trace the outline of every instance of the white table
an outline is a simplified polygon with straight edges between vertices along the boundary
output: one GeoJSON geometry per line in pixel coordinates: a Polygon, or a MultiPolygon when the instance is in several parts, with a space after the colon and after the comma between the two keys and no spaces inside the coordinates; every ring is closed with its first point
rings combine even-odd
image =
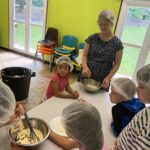
{"type": "MultiPolygon", "coordinates": [[[[112,105],[109,99],[109,92],[99,91],[95,93],[89,93],[84,90],[81,85],[82,84],[77,82],[72,85],[72,88],[77,90],[80,94],[80,98],[81,98],[96,106],[99,111],[101,115],[102,122],[104,135],[105,144],[109,147],[112,147],[114,140],[115,139],[111,131],[110,125],[111,121],[111,109],[112,105]]],[[[62,111],[65,106],[70,104],[73,102],[75,102],[75,100],[71,99],[65,99],[54,97],[53,97],[29,111],[29,113],[28,113],[30,117],[36,117],[40,118],[44,120],[49,124],[50,124],[50,120],[57,116],[60,116],[62,111]]],[[[48,139],[47,139],[39,146],[34,149],[39,150],[63,150],[52,142],[48,139]]]]}

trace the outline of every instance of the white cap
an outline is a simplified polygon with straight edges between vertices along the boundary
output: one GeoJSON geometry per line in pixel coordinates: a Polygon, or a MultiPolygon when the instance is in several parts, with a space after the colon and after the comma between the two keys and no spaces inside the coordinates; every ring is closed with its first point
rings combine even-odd
{"type": "Polygon", "coordinates": [[[103,135],[101,118],[99,113],[96,107],[90,104],[90,103],[78,101],[79,102],[75,102],[64,108],[62,114],[62,122],[66,131],[67,131],[68,135],[70,135],[73,139],[77,141],[81,144],[84,145],[85,149],[90,150],[99,150],[102,148],[103,144],[103,135]]]}
{"type": "Polygon", "coordinates": [[[133,81],[128,78],[122,77],[114,79],[111,81],[111,86],[113,86],[114,90],[119,94],[126,98],[126,100],[130,100],[134,98],[136,91],[136,86],[133,81]]]}
{"type": "Polygon", "coordinates": [[[5,84],[4,83],[0,81],[0,121],[1,123],[5,123],[5,122],[9,121],[10,118],[14,113],[16,103],[14,95],[10,88],[5,84]]]}
{"type": "Polygon", "coordinates": [[[63,56],[59,57],[56,61],[56,64],[60,63],[58,64],[64,64],[64,63],[69,65],[70,67],[70,73],[73,69],[73,65],[71,59],[67,56],[63,56]]]}

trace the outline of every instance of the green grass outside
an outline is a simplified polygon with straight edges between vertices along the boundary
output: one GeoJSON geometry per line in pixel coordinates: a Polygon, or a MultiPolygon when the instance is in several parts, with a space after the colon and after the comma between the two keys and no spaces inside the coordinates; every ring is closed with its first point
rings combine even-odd
{"type": "MultiPolygon", "coordinates": [[[[42,40],[42,29],[40,27],[34,26],[32,25],[30,29],[30,42],[29,40],[30,44],[30,48],[36,49],[37,41],[42,40]]],[[[24,24],[18,23],[17,26],[16,31],[15,42],[20,45],[24,46],[25,40],[25,28],[24,24]]]]}
{"type": "Polygon", "coordinates": [[[134,44],[141,45],[143,44],[144,36],[145,38],[146,28],[142,26],[141,27],[139,26],[125,26],[124,31],[122,35],[122,36],[121,40],[125,42],[128,42],[134,44]]]}
{"type": "MultiPolygon", "coordinates": [[[[118,73],[130,76],[132,76],[137,60],[137,59],[139,55],[140,50],[138,49],[126,46],[125,46],[124,50],[123,57],[120,68],[118,72],[118,73]]],[[[145,29],[147,28],[142,27],[130,26],[126,26],[124,30],[123,35],[121,40],[123,41],[130,42],[130,43],[142,45],[144,37],[146,31],[145,29]]],[[[41,32],[42,34],[41,28],[35,26],[31,26],[31,34],[29,35],[33,35],[30,38],[30,47],[34,49],[36,48],[37,42],[39,40],[41,40],[41,32]]],[[[17,32],[16,36],[16,40],[18,44],[24,45],[24,37],[25,33],[24,26],[23,24],[18,24],[17,28],[16,29],[17,32]]],[[[147,59],[146,64],[150,63],[150,51],[147,59]]]]}
{"type": "MultiPolygon", "coordinates": [[[[140,53],[139,49],[134,48],[125,46],[122,60],[120,67],[117,73],[123,74],[124,75],[131,76],[133,75],[135,66],[137,62],[137,60],[139,56],[139,51],[140,53]]],[[[150,50],[149,53],[147,57],[145,65],[146,64],[150,64],[150,50]]]]}
{"type": "Polygon", "coordinates": [[[132,76],[132,75],[134,71],[135,66],[139,55],[139,50],[131,47],[125,46],[123,52],[123,56],[120,67],[117,73],[119,73],[125,75],[132,76]]]}
{"type": "Polygon", "coordinates": [[[25,25],[21,23],[17,23],[16,27],[14,28],[16,29],[15,36],[15,43],[20,45],[24,46],[25,40],[25,25]]]}
{"type": "MultiPolygon", "coordinates": [[[[139,49],[127,46],[125,46],[124,49],[123,57],[122,60],[121,65],[118,71],[118,73],[130,76],[132,76],[132,75],[134,71],[135,66],[137,62],[137,58],[138,60],[140,50],[139,49]]],[[[133,26],[125,26],[124,32],[123,32],[121,40],[124,42],[128,42],[133,44],[142,45],[144,37],[146,32],[146,28],[145,27],[133,26]]],[[[146,64],[150,63],[150,51],[146,61],[146,64]]]]}
{"type": "Polygon", "coordinates": [[[36,49],[37,43],[39,40],[42,40],[42,29],[39,27],[35,26],[31,26],[30,39],[30,47],[34,49],[36,49]]]}

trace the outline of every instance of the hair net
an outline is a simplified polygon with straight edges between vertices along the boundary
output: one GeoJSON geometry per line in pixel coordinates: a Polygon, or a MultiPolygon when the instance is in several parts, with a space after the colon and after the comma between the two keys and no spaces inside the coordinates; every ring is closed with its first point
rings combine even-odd
{"type": "Polygon", "coordinates": [[[98,22],[102,19],[106,19],[110,21],[113,25],[114,23],[114,14],[112,10],[106,9],[104,10],[99,14],[98,18],[98,22]]]}
{"type": "Polygon", "coordinates": [[[121,77],[119,78],[113,79],[111,82],[111,84],[116,92],[121,95],[125,97],[127,99],[125,100],[130,100],[134,98],[136,91],[136,86],[133,81],[127,78],[121,77]]]}
{"type": "Polygon", "coordinates": [[[73,69],[73,65],[71,59],[67,56],[62,56],[58,58],[56,62],[57,65],[58,63],[61,64],[65,63],[69,65],[70,67],[70,73],[73,69]]]}
{"type": "Polygon", "coordinates": [[[67,133],[74,139],[84,146],[88,150],[99,150],[102,148],[103,144],[103,138],[102,125],[100,115],[97,109],[92,105],[86,102],[83,102],[79,101],[73,103],[64,109],[62,113],[62,122],[67,133]]]}
{"type": "Polygon", "coordinates": [[[16,103],[14,95],[10,88],[2,82],[0,80],[0,122],[3,123],[7,122],[13,114],[14,112],[16,103]]]}
{"type": "Polygon", "coordinates": [[[137,73],[136,78],[137,76],[137,81],[140,82],[142,82],[144,84],[149,88],[150,88],[150,64],[149,64],[145,66],[140,69],[137,73]]]}

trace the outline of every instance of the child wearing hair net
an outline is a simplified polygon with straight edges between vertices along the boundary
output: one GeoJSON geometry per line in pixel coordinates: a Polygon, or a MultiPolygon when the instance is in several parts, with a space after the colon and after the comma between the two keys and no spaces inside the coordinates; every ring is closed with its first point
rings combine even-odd
{"type": "MultiPolygon", "coordinates": [[[[132,149],[137,150],[150,150],[150,105],[148,106],[138,113],[136,114],[132,120],[121,133],[117,139],[114,146],[114,150],[128,150],[132,149]]],[[[145,103],[150,104],[150,63],[142,68],[137,72],[137,80],[138,84],[137,89],[137,94],[140,99],[145,103]]]]}
{"type": "Polygon", "coordinates": [[[75,148],[79,148],[79,150],[102,150],[103,144],[103,138],[102,125],[100,115],[97,109],[92,105],[88,103],[79,101],[77,102],[75,102],[64,108],[64,109],[61,116],[62,116],[62,123],[66,132],[68,136],[69,137],[66,137],[60,136],[51,131],[49,138],[57,144],[65,149],[70,149],[68,150],[75,148]]]}
{"type": "MultiPolygon", "coordinates": [[[[0,80],[0,150],[10,150],[12,149],[10,143],[9,138],[7,132],[7,125],[9,125],[14,122],[16,118],[20,116],[24,113],[24,109],[22,105],[21,104],[17,104],[16,106],[16,103],[14,95],[10,88],[2,82],[0,80]]],[[[17,150],[21,150],[23,149],[19,149],[17,150]]]]}
{"type": "Polygon", "coordinates": [[[62,98],[70,98],[77,99],[79,97],[79,93],[75,90],[73,90],[69,84],[69,74],[73,69],[73,65],[69,57],[67,56],[61,56],[63,57],[59,57],[56,62],[56,70],[51,76],[51,77],[46,93],[45,100],[52,97],[53,96],[59,97],[62,98]],[[63,91],[65,90],[66,92],[63,91]]]}
{"type": "Polygon", "coordinates": [[[110,99],[112,103],[117,104],[112,107],[112,114],[113,122],[111,123],[111,127],[115,136],[118,136],[120,133],[132,119],[136,113],[137,113],[144,108],[145,108],[145,104],[139,100],[140,99],[134,97],[135,95],[136,90],[136,86],[133,81],[127,78],[121,77],[122,78],[117,78],[112,80],[111,82],[111,86],[110,99]]]}

